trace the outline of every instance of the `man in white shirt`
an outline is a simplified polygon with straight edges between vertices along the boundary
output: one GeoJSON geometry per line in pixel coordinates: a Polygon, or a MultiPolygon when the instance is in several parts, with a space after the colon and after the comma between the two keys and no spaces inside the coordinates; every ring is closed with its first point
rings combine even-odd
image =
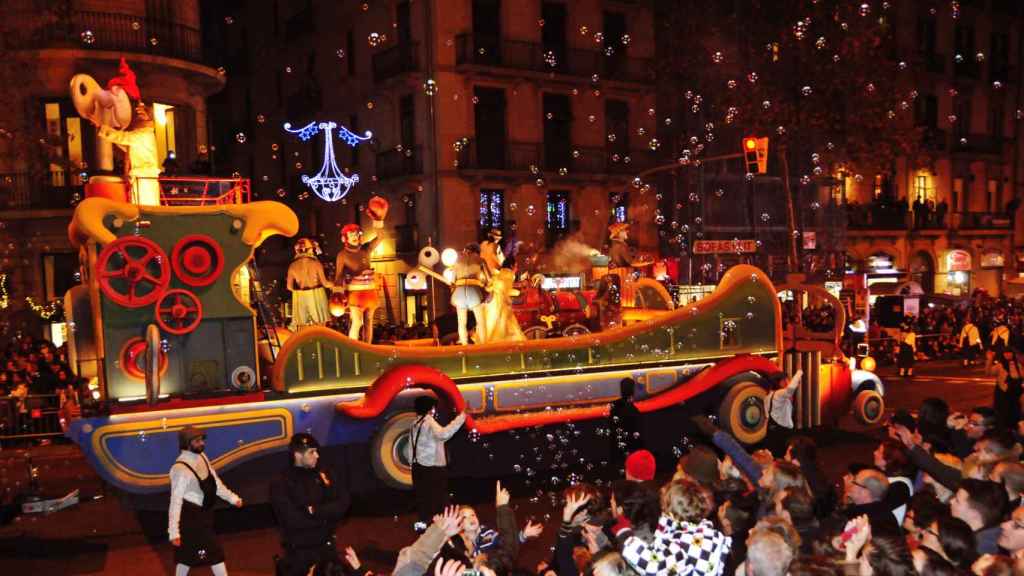
{"type": "Polygon", "coordinates": [[[415,399],[415,409],[417,418],[410,430],[412,474],[415,499],[417,505],[418,519],[415,528],[419,531],[424,530],[434,515],[442,512],[448,503],[448,476],[445,443],[461,428],[466,418],[465,412],[460,412],[447,426],[441,426],[434,417],[436,404],[436,399],[430,396],[422,396],[415,399]]]}
{"type": "Polygon", "coordinates": [[[243,500],[222,483],[204,453],[206,433],[196,427],[187,426],[178,432],[181,453],[169,471],[171,487],[168,527],[169,539],[175,548],[174,555],[176,564],[175,576],[185,576],[193,566],[209,566],[215,576],[227,576],[222,549],[217,541],[214,526],[213,507],[218,496],[239,508],[243,505],[243,500]]]}

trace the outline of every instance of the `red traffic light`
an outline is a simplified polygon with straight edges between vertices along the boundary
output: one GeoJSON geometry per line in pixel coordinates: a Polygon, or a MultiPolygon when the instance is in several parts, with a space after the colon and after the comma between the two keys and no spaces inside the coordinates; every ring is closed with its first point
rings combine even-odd
{"type": "Polygon", "coordinates": [[[757,147],[757,138],[752,137],[744,138],[744,148],[749,151],[754,151],[757,147]]]}

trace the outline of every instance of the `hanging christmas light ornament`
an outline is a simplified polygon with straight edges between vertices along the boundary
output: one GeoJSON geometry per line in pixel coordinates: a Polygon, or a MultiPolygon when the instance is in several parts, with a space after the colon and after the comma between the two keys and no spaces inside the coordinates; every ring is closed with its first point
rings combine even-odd
{"type": "Polygon", "coordinates": [[[314,121],[301,128],[293,129],[290,123],[284,123],[284,129],[291,134],[295,134],[304,142],[309,140],[322,131],[325,139],[323,163],[319,172],[313,176],[303,175],[302,180],[317,196],[326,201],[333,202],[342,199],[359,180],[358,174],[354,174],[350,177],[343,174],[337,165],[334,152],[333,141],[333,133],[335,128],[339,128],[337,136],[352,148],[373,136],[369,130],[362,136],[357,135],[345,127],[330,121],[324,122],[318,122],[314,121]]]}

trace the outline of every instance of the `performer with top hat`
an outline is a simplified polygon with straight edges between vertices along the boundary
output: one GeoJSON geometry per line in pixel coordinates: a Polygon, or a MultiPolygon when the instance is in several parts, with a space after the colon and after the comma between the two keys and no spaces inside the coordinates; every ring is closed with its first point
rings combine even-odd
{"type": "Polygon", "coordinates": [[[373,237],[367,241],[360,226],[354,223],[344,226],[341,231],[342,247],[336,258],[335,287],[343,292],[347,298],[346,307],[351,321],[348,336],[353,339],[359,339],[361,328],[365,325],[364,341],[373,342],[373,313],[379,304],[379,285],[376,273],[370,265],[371,252],[383,241],[383,225],[388,209],[388,203],[383,197],[375,196],[368,203],[366,213],[372,220],[374,229],[380,231],[373,237]]]}
{"type": "Polygon", "coordinates": [[[206,434],[195,426],[186,426],[178,432],[180,454],[169,472],[171,488],[168,521],[169,538],[175,548],[174,557],[176,563],[175,576],[185,576],[193,566],[209,566],[215,576],[226,576],[228,572],[224,562],[224,553],[215,535],[213,508],[217,498],[223,499],[237,507],[243,506],[243,500],[223,484],[204,453],[206,434]]]}
{"type": "Polygon", "coordinates": [[[292,324],[290,328],[294,331],[305,326],[326,324],[329,318],[329,311],[327,298],[324,288],[333,288],[334,284],[326,279],[322,264],[317,257],[321,253],[318,244],[310,238],[300,238],[294,245],[295,256],[287,271],[287,288],[292,294],[292,324]]]}
{"type": "Polygon", "coordinates": [[[609,245],[608,255],[610,260],[609,265],[610,268],[626,268],[641,267],[649,265],[653,262],[651,260],[636,256],[634,249],[628,245],[629,224],[625,222],[617,222],[609,226],[609,245]]]}

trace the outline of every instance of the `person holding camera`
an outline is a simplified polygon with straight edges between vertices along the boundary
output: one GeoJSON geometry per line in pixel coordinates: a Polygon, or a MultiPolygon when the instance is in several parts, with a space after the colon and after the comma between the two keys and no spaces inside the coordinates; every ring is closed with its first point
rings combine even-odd
{"type": "MultiPolygon", "coordinates": [[[[289,444],[290,466],[271,486],[270,493],[272,506],[280,527],[285,556],[278,563],[277,572],[280,576],[307,575],[314,566],[316,574],[339,574],[346,571],[341,563],[335,541],[335,528],[349,507],[350,498],[346,483],[319,464],[319,443],[311,434],[301,433],[294,435],[289,444]]],[[[349,551],[345,556],[351,564],[354,553],[349,551]]]]}
{"type": "Polygon", "coordinates": [[[421,396],[416,398],[414,407],[417,418],[410,430],[412,475],[414,494],[418,515],[418,521],[414,527],[417,531],[423,531],[434,515],[444,510],[448,503],[448,482],[447,459],[445,444],[462,426],[466,419],[466,412],[460,412],[447,426],[441,426],[435,418],[437,400],[431,396],[421,396]]]}

